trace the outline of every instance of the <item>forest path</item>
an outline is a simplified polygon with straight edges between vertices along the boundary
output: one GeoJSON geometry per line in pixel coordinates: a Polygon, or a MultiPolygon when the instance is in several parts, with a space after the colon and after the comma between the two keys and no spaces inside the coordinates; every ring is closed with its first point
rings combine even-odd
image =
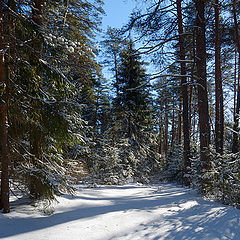
{"type": "Polygon", "coordinates": [[[89,188],[82,186],[77,186],[76,196],[64,195],[58,198],[59,203],[54,204],[54,213],[49,216],[29,205],[19,205],[16,201],[13,205],[11,213],[4,215],[0,213],[0,239],[17,240],[108,240],[150,240],[166,239],[187,240],[223,240],[228,239],[235,240],[240,240],[240,211],[229,206],[225,206],[219,203],[204,200],[193,191],[173,184],[162,184],[158,185],[146,186],[140,185],[110,186],[104,186],[96,188],[89,188]]]}

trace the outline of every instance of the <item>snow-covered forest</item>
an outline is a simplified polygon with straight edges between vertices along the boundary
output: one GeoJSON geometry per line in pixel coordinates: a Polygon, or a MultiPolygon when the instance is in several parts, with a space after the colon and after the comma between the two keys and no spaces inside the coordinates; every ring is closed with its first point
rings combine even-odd
{"type": "MultiPolygon", "coordinates": [[[[158,185],[168,187],[169,195],[192,188],[203,196],[236,208],[240,208],[240,153],[239,130],[240,92],[240,2],[235,0],[200,0],[196,1],[168,0],[135,0],[136,6],[125,25],[118,29],[109,26],[106,31],[102,31],[101,22],[104,12],[104,0],[0,0],[0,144],[1,170],[0,209],[5,213],[19,210],[12,199],[27,198],[33,204],[41,202],[49,206],[58,198],[64,210],[64,196],[74,195],[83,197],[77,189],[80,183],[82,188],[104,186],[102,194],[100,190],[95,193],[104,196],[111,187],[117,192],[129,183],[148,185],[137,198],[145,198],[152,184],[174,182],[186,187],[175,189],[174,185],[158,185]]],[[[192,237],[179,239],[215,239],[212,235],[202,235],[198,238],[193,233],[192,237]]],[[[120,205],[129,198],[122,193],[117,201],[120,205]]],[[[177,196],[180,205],[191,200],[177,196]]],[[[134,185],[132,194],[139,194],[141,189],[134,185]]],[[[154,203],[162,198],[161,193],[153,202],[152,208],[160,206],[154,203]]],[[[221,239],[240,239],[231,234],[221,239]]],[[[175,223],[171,222],[166,231],[170,231],[175,223]]],[[[95,190],[87,190],[94,199],[95,190]]],[[[192,203],[199,205],[194,194],[192,203]]],[[[239,209],[230,209],[239,216],[239,209]]],[[[124,239],[135,239],[128,234],[124,239]]],[[[149,239],[159,239],[149,235],[149,239]]],[[[5,215],[0,220],[6,221],[5,215]]],[[[136,239],[143,239],[139,234],[136,239]]],[[[168,200],[162,200],[166,205],[168,200]]],[[[108,204],[103,203],[105,209],[108,204]]],[[[14,213],[8,214],[14,217],[14,213]]]]}

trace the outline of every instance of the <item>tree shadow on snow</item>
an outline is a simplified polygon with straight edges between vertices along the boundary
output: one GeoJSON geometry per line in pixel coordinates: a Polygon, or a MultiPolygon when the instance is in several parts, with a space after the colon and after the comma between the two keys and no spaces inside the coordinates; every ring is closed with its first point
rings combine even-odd
{"type": "MultiPolygon", "coordinates": [[[[60,213],[56,213],[50,216],[35,217],[31,216],[24,218],[10,218],[6,215],[2,215],[0,219],[0,238],[9,237],[20,234],[26,233],[51,227],[61,224],[82,219],[86,219],[101,215],[120,211],[125,212],[131,210],[141,210],[152,211],[161,208],[167,209],[169,213],[166,217],[162,216],[158,219],[146,224],[142,224],[136,229],[124,236],[123,239],[134,239],[134,235],[142,235],[142,239],[163,239],[167,232],[161,233],[161,228],[166,227],[161,224],[164,217],[164,224],[168,226],[167,235],[169,236],[166,239],[182,239],[189,240],[210,239],[214,236],[220,239],[226,239],[221,236],[232,237],[227,239],[240,239],[240,235],[232,236],[232,232],[239,233],[240,225],[240,221],[234,214],[235,209],[231,208],[226,208],[219,204],[220,210],[214,211],[214,207],[212,203],[199,198],[192,194],[192,197],[198,202],[197,205],[187,209],[181,209],[181,204],[187,203],[191,197],[189,191],[182,188],[174,188],[160,191],[150,191],[148,195],[144,195],[138,194],[125,197],[108,197],[101,195],[101,191],[96,190],[96,196],[90,196],[88,192],[85,196],[85,191],[79,191],[77,196],[72,198],[92,201],[97,205],[98,201],[109,200],[109,204],[102,206],[74,206],[70,209],[60,213]]],[[[116,235],[110,239],[119,239],[116,235]]],[[[124,188],[118,187],[116,188],[124,191],[124,188]]],[[[67,194],[65,198],[70,198],[67,194]]],[[[116,189],[114,186],[110,189],[116,189]]]]}

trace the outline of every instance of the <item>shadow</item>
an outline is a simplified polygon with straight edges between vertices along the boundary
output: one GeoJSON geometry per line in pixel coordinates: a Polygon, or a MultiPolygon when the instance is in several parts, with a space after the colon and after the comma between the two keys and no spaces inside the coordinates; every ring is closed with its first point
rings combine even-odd
{"type": "MultiPolygon", "coordinates": [[[[134,235],[139,237],[136,239],[140,239],[165,240],[240,240],[240,211],[232,207],[224,206],[219,203],[207,201],[200,198],[195,199],[196,205],[187,209],[169,210],[169,214],[164,217],[161,216],[153,221],[141,224],[133,231],[120,237],[118,236],[113,236],[109,239],[113,240],[128,239],[134,239],[134,235]]],[[[175,198],[174,201],[178,206],[182,205],[183,201],[175,198]]],[[[166,205],[161,207],[167,207],[166,205]]]]}
{"type": "Polygon", "coordinates": [[[0,238],[4,238],[35,231],[78,220],[92,218],[97,216],[121,211],[124,212],[135,210],[140,211],[154,212],[162,209],[167,213],[163,216],[160,216],[153,221],[139,225],[138,228],[121,237],[117,235],[108,239],[134,239],[134,236],[141,235],[143,239],[175,239],[179,240],[183,239],[187,240],[212,239],[226,239],[220,236],[231,236],[235,238],[225,238],[228,239],[240,239],[239,231],[240,227],[240,213],[236,214],[237,210],[230,207],[224,207],[219,204],[206,201],[196,196],[187,189],[171,186],[173,185],[164,185],[163,189],[159,191],[153,188],[141,187],[111,187],[92,189],[83,188],[78,191],[76,196],[72,197],[68,195],[64,196],[67,201],[74,201],[82,203],[85,201],[90,205],[78,204],[71,207],[63,206],[67,211],[56,213],[50,216],[30,215],[20,219],[17,215],[13,218],[9,215],[0,215],[0,238]],[[130,196],[114,197],[111,191],[125,191],[123,190],[136,189],[135,195],[130,196]],[[196,204],[188,209],[181,208],[193,198],[196,204]],[[147,193],[140,194],[143,188],[149,189],[147,193]],[[102,206],[96,206],[101,201],[108,201],[102,206]],[[106,197],[106,190],[110,190],[110,197],[106,197]],[[169,229],[161,232],[161,229],[167,225],[169,229]],[[216,205],[219,206],[215,212],[216,205]]]}

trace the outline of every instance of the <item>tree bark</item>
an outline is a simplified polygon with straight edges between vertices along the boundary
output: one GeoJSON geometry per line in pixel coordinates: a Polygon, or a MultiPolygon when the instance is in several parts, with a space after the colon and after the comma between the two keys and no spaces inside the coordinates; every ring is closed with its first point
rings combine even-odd
{"type": "Polygon", "coordinates": [[[163,133],[162,135],[163,131],[163,126],[162,113],[159,120],[159,138],[158,153],[161,154],[162,154],[162,143],[163,135],[162,137],[163,133]]]}
{"type": "Polygon", "coordinates": [[[172,118],[172,133],[171,144],[171,148],[175,147],[174,146],[175,138],[175,112],[174,107],[175,107],[173,104],[172,118]]]}
{"type": "Polygon", "coordinates": [[[166,156],[168,152],[168,122],[169,124],[168,119],[168,112],[167,105],[167,101],[166,99],[165,106],[165,123],[164,138],[164,152],[166,156]]]}
{"type": "Polygon", "coordinates": [[[190,136],[190,142],[191,144],[191,139],[192,137],[192,141],[195,142],[195,118],[196,113],[195,104],[193,104],[194,100],[195,93],[195,89],[193,85],[193,84],[195,80],[194,75],[196,63],[195,64],[196,56],[196,48],[195,43],[196,45],[196,39],[195,34],[196,36],[196,30],[194,29],[193,28],[192,46],[192,59],[194,60],[192,64],[191,65],[191,80],[189,102],[189,114],[190,136]]]}
{"type": "MultiPolygon", "coordinates": [[[[189,117],[188,96],[188,89],[186,73],[187,74],[185,59],[185,50],[184,41],[183,30],[182,9],[181,4],[182,0],[177,0],[177,10],[178,22],[179,42],[180,51],[181,69],[181,90],[183,105],[183,112],[182,117],[183,115],[183,128],[184,148],[184,170],[185,174],[189,174],[190,164],[190,144],[189,117]]],[[[188,185],[190,184],[189,178],[187,176],[185,179],[185,184],[188,185]]]]}
{"type": "MultiPolygon", "coordinates": [[[[234,116],[234,123],[233,128],[234,132],[233,133],[233,137],[232,152],[235,153],[239,152],[239,145],[238,143],[239,139],[238,135],[239,127],[239,117],[240,99],[240,89],[239,82],[240,70],[239,68],[238,70],[238,75],[237,94],[237,101],[234,116]]],[[[238,59],[240,65],[240,38],[239,34],[237,17],[236,8],[236,0],[233,0],[233,14],[234,22],[235,36],[237,49],[238,55],[238,59]]],[[[240,68],[240,66],[238,67],[240,68]]]]}
{"type": "Polygon", "coordinates": [[[233,105],[234,103],[233,108],[233,118],[234,118],[236,111],[236,101],[237,85],[237,64],[238,66],[237,61],[237,49],[235,49],[234,65],[234,101],[233,105]]]}
{"type": "Polygon", "coordinates": [[[215,144],[216,152],[222,154],[223,154],[224,128],[224,119],[223,98],[222,80],[221,65],[221,47],[219,33],[219,1],[215,0],[214,10],[215,12],[215,100],[215,131],[215,144]]]}
{"type": "Polygon", "coordinates": [[[196,62],[197,72],[198,94],[198,105],[199,119],[200,141],[200,152],[201,168],[203,173],[210,168],[209,152],[210,136],[209,112],[208,99],[207,90],[206,67],[206,51],[205,20],[205,0],[196,0],[195,4],[197,12],[196,21],[197,32],[196,39],[196,62]]]}
{"type": "Polygon", "coordinates": [[[193,133],[192,118],[193,109],[192,105],[193,99],[193,86],[190,86],[189,93],[189,105],[188,103],[189,109],[189,134],[190,144],[191,142],[191,137],[193,133]]]}
{"type": "Polygon", "coordinates": [[[7,102],[8,104],[7,93],[7,88],[6,73],[4,73],[4,66],[3,39],[4,41],[3,32],[3,13],[2,8],[3,10],[2,0],[0,0],[0,51],[1,49],[0,58],[0,83],[2,95],[1,104],[1,163],[2,167],[1,178],[1,186],[0,205],[0,209],[3,209],[3,212],[6,213],[10,212],[9,195],[9,161],[8,138],[8,109],[7,102]]]}
{"type": "Polygon", "coordinates": [[[177,137],[179,146],[182,142],[182,98],[180,98],[179,106],[178,117],[178,127],[177,134],[178,136],[177,137]]]}

